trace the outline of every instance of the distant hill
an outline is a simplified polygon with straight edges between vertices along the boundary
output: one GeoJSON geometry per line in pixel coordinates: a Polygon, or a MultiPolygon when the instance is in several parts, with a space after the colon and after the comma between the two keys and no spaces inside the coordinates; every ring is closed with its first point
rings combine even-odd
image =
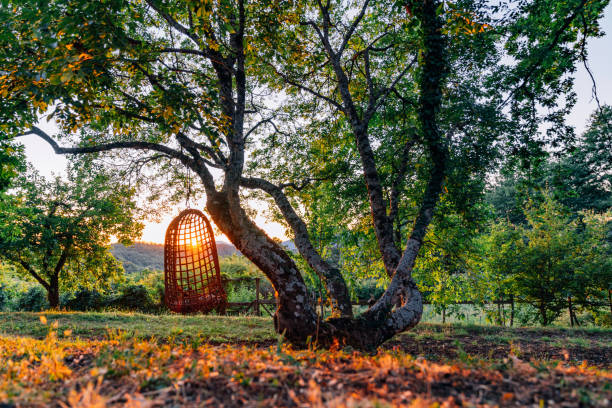
{"type": "MultiPolygon", "coordinates": [[[[152,269],[163,270],[164,264],[164,248],[162,244],[146,243],[136,243],[130,246],[126,246],[117,243],[111,245],[111,253],[123,264],[124,268],[127,273],[132,273],[140,271],[144,269],[152,269]]],[[[217,245],[218,253],[220,257],[230,256],[239,252],[233,245],[223,242],[217,241],[217,245]]]]}
{"type": "Polygon", "coordinates": [[[297,248],[292,240],[286,240],[288,241],[283,241],[281,244],[285,249],[291,252],[298,253],[297,248]]]}

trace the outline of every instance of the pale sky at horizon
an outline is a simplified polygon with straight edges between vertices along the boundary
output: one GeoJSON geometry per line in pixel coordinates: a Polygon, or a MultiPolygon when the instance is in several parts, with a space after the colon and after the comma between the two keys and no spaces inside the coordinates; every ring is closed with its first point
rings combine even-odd
{"type": "MultiPolygon", "coordinates": [[[[607,34],[603,37],[588,40],[589,66],[595,78],[600,102],[604,104],[612,105],[612,2],[606,8],[604,17],[601,22],[602,30],[607,34]]],[[[42,175],[47,176],[64,172],[67,162],[66,158],[60,155],[55,155],[51,147],[36,136],[31,135],[21,139],[24,145],[27,159],[42,175]]],[[[576,71],[575,89],[577,94],[577,102],[567,121],[575,127],[577,134],[582,133],[590,116],[596,108],[596,103],[592,96],[592,81],[581,64],[576,71]]],[[[166,228],[172,218],[178,214],[181,208],[169,208],[167,215],[163,217],[159,223],[147,223],[141,241],[163,243],[166,228]]],[[[284,227],[277,223],[268,222],[263,215],[264,208],[260,208],[254,221],[271,236],[285,240],[284,227]]],[[[57,130],[53,123],[48,123],[44,121],[38,125],[53,136],[57,130]]],[[[218,236],[217,239],[230,242],[225,236],[218,236]]]]}

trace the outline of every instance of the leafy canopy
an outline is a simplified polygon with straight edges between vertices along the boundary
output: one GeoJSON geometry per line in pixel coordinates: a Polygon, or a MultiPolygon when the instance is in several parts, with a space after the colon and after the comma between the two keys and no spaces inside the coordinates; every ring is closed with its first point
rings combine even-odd
{"type": "Polygon", "coordinates": [[[109,173],[87,162],[73,161],[68,169],[66,178],[56,177],[50,180],[44,178],[31,169],[17,178],[12,189],[0,196],[0,258],[16,266],[17,270],[26,275],[31,275],[48,290],[59,280],[64,289],[74,289],[80,286],[101,289],[112,279],[120,277],[123,271],[120,265],[109,252],[110,241],[114,238],[126,244],[140,235],[143,225],[137,221],[139,217],[133,194],[135,190],[123,184],[109,173]]]}

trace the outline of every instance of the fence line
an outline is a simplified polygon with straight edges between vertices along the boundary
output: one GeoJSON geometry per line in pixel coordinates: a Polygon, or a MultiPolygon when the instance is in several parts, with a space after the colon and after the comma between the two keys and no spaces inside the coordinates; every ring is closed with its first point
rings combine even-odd
{"type": "MultiPolygon", "coordinates": [[[[277,304],[276,299],[270,299],[262,296],[261,287],[261,278],[239,278],[235,279],[229,279],[226,281],[230,282],[255,281],[255,300],[248,302],[228,302],[227,306],[230,308],[237,309],[236,312],[248,313],[250,309],[258,316],[262,316],[262,309],[266,311],[271,317],[274,313],[274,310],[277,304]]],[[[462,301],[449,303],[449,305],[501,305],[523,304],[523,302],[509,300],[500,300],[488,302],[462,301]]],[[[369,306],[372,302],[369,300],[363,300],[361,301],[355,301],[351,302],[352,306],[369,306]]],[[[589,305],[599,307],[604,307],[609,305],[604,302],[589,302],[589,305]]],[[[423,301],[423,305],[429,305],[434,303],[428,301],[423,301]]]]}

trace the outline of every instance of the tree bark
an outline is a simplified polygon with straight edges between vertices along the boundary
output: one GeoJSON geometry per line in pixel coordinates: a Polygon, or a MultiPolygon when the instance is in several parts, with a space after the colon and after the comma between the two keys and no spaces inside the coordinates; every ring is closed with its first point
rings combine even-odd
{"type": "Polygon", "coordinates": [[[275,328],[277,332],[282,334],[290,341],[297,344],[303,344],[308,337],[314,338],[317,325],[317,316],[301,274],[294,262],[280,246],[270,238],[260,229],[242,212],[239,226],[234,222],[239,217],[230,215],[227,193],[223,192],[207,194],[207,202],[206,207],[214,222],[236,247],[264,273],[271,282],[276,292],[278,307],[274,317],[275,328]]]}
{"type": "Polygon", "coordinates": [[[570,320],[570,326],[573,327],[574,327],[574,320],[572,307],[571,296],[568,296],[568,309],[570,320]]]}
{"type": "Polygon", "coordinates": [[[47,290],[47,296],[50,309],[58,309],[60,305],[59,298],[59,276],[56,274],[52,274],[49,281],[49,286],[47,290]]]}
{"type": "Polygon", "coordinates": [[[541,303],[539,308],[540,310],[541,319],[543,327],[548,325],[548,321],[546,312],[546,308],[544,304],[545,303],[541,303]]]}

